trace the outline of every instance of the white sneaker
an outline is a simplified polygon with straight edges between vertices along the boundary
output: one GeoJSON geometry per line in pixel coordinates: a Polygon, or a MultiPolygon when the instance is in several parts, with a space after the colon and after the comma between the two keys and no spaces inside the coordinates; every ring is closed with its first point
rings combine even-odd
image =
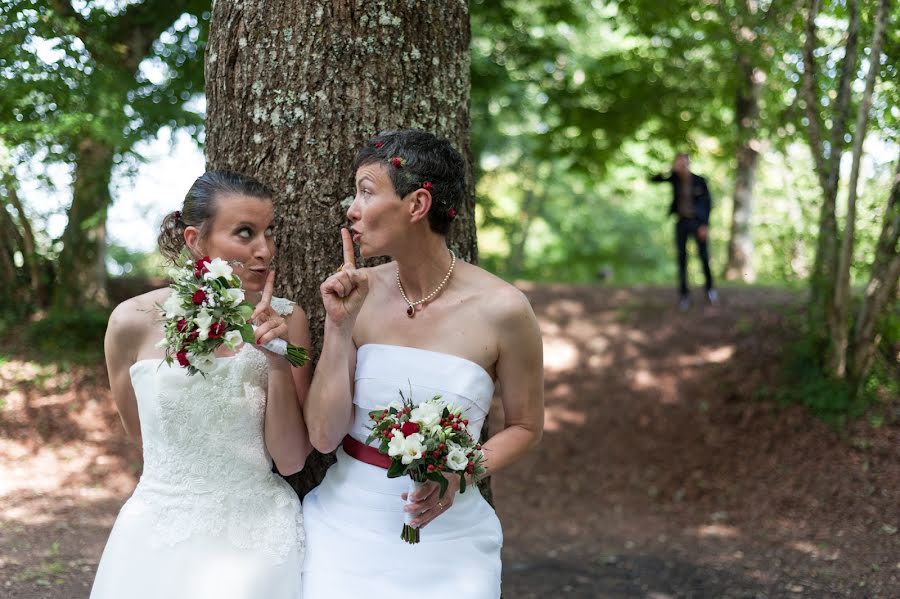
{"type": "Polygon", "coordinates": [[[679,310],[683,312],[688,310],[691,304],[689,296],[685,295],[681,296],[678,304],[679,310]]]}
{"type": "Polygon", "coordinates": [[[713,305],[718,304],[719,300],[719,296],[716,289],[712,288],[707,291],[707,296],[709,303],[713,305]]]}

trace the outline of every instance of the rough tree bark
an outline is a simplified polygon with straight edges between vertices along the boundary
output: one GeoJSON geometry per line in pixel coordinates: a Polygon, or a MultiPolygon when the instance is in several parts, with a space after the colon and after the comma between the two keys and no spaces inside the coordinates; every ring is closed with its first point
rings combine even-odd
{"type": "MultiPolygon", "coordinates": [[[[206,58],[207,102],[206,156],[208,169],[233,169],[258,177],[276,190],[279,293],[300,303],[310,316],[315,355],[320,350],[324,316],[318,291],[319,284],[341,264],[339,227],[346,222],[345,210],[354,193],[350,166],[356,147],[381,130],[412,127],[426,129],[448,138],[472,164],[469,149],[469,19],[466,1],[377,3],[346,0],[308,0],[286,3],[245,0],[215,3],[206,58]]],[[[472,179],[466,204],[456,221],[450,242],[458,256],[473,262],[477,256],[472,179]]],[[[315,454],[293,484],[301,495],[317,483],[332,460],[315,454]]]]}
{"type": "Polygon", "coordinates": [[[726,280],[739,280],[751,283],[755,278],[755,272],[753,264],[753,245],[751,225],[753,206],[753,191],[759,155],[757,134],[760,124],[760,95],[764,79],[762,71],[754,65],[752,59],[745,54],[739,54],[737,61],[740,77],[736,95],[735,118],[738,132],[737,163],[736,168],[731,231],[725,275],[726,280]]]}

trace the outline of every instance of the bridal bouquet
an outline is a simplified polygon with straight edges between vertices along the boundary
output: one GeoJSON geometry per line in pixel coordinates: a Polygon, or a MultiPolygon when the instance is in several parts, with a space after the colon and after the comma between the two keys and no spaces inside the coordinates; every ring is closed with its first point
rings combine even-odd
{"type": "MultiPolygon", "coordinates": [[[[439,395],[416,406],[400,391],[401,401],[396,401],[386,408],[369,412],[372,423],[366,445],[377,439],[379,443],[379,451],[392,459],[387,474],[389,478],[409,476],[411,480],[408,498],[429,479],[440,485],[440,498],[444,495],[449,484],[444,476],[445,472],[458,474],[460,478],[460,494],[466,491],[466,475],[478,476],[486,472],[483,464],[484,456],[480,446],[467,430],[468,419],[463,418],[460,408],[444,404],[439,395]]],[[[409,526],[412,515],[407,513],[407,522],[403,527],[401,538],[409,544],[419,543],[419,529],[409,526]]]]}
{"type": "MultiPolygon", "coordinates": [[[[185,254],[177,267],[169,269],[171,294],[163,304],[157,306],[163,321],[165,336],[158,346],[165,349],[165,363],[170,364],[176,361],[192,375],[211,371],[215,363],[214,351],[223,344],[233,351],[241,342],[254,343],[254,327],[249,321],[255,308],[246,301],[239,277],[234,274],[231,266],[222,259],[205,257],[195,261],[185,254]]],[[[286,358],[294,366],[302,366],[308,360],[305,348],[290,344],[282,339],[275,339],[260,346],[286,358]]]]}

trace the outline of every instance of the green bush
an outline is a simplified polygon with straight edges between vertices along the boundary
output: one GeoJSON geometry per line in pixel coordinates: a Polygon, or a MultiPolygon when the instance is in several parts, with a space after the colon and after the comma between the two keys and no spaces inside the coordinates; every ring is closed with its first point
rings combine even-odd
{"type": "Polygon", "coordinates": [[[807,334],[801,335],[800,340],[787,347],[781,388],[773,395],[780,402],[803,405],[813,414],[832,425],[841,426],[851,419],[858,418],[875,406],[883,405],[887,410],[889,420],[893,419],[890,404],[900,398],[900,375],[897,364],[892,358],[898,320],[895,316],[885,321],[880,328],[882,333],[882,343],[868,378],[857,387],[848,382],[835,380],[824,373],[822,358],[824,352],[820,341],[807,334]]]}
{"type": "Polygon", "coordinates": [[[107,312],[95,309],[86,309],[81,311],[61,312],[50,312],[45,317],[30,324],[26,332],[26,338],[31,348],[43,359],[50,361],[65,360],[69,359],[80,362],[97,360],[102,354],[104,337],[109,316],[107,312]]]}

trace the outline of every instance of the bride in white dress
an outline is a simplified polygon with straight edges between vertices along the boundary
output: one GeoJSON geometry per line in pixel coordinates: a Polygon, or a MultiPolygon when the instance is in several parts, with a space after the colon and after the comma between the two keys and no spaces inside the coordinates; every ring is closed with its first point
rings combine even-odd
{"type": "MultiPolygon", "coordinates": [[[[224,351],[209,374],[189,376],[178,364],[167,366],[156,343],[164,336],[154,305],[163,303],[170,292],[166,287],[119,304],[110,318],[105,348],[112,393],[127,433],[143,445],[144,469],[136,489],[119,514],[103,554],[91,593],[91,599],[299,599],[302,595],[300,566],[305,548],[301,505],[292,488],[271,469],[273,463],[285,475],[301,470],[311,449],[300,407],[309,389],[310,367],[292,368],[284,359],[246,344],[229,356],[224,351]]],[[[209,172],[198,178],[186,196],[183,209],[165,217],[159,243],[164,254],[174,258],[185,243],[194,254],[239,262],[234,271],[241,279],[248,299],[259,301],[255,314],[258,344],[280,337],[309,348],[308,319],[302,310],[287,300],[272,297],[274,240],[272,236],[273,209],[270,190],[250,178],[228,172],[209,172]]]]}
{"type": "Polygon", "coordinates": [[[517,289],[481,269],[461,261],[448,249],[446,236],[466,193],[463,160],[448,142],[425,132],[407,130],[380,134],[359,151],[356,160],[356,197],[347,212],[352,227],[342,230],[344,265],[320,287],[326,310],[324,346],[304,410],[313,445],[323,453],[337,449],[337,463],[329,469],[323,482],[303,499],[308,548],[303,568],[304,599],[455,597],[486,599],[500,597],[502,532],[498,518],[474,485],[459,495],[459,476],[447,473],[449,488],[442,498],[431,481],[406,504],[407,478],[388,479],[382,454],[366,444],[369,411],[398,399],[401,390],[417,404],[440,394],[444,401],[464,408],[470,432],[478,437],[498,382],[506,425],[484,445],[487,475],[497,474],[541,440],[543,420],[542,344],[536,319],[525,297],[517,289]],[[355,268],[353,241],[363,257],[390,255],[394,261],[374,268],[355,268]],[[406,511],[413,514],[412,525],[422,527],[419,544],[407,545],[400,537],[406,511]]]}

